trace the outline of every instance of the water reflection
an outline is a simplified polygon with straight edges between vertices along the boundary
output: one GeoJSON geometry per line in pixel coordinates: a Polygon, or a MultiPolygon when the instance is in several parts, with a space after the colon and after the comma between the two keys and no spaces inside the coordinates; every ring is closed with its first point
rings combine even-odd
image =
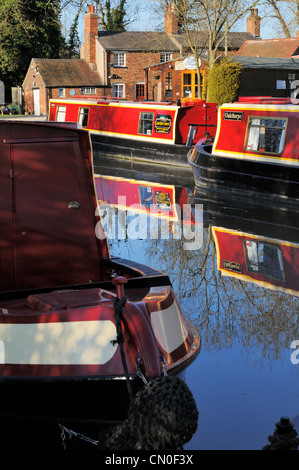
{"type": "MultiPolygon", "coordinates": [[[[143,215],[147,218],[155,218],[159,236],[151,237],[148,223],[142,237],[113,237],[109,240],[112,254],[128,257],[161,269],[169,275],[184,313],[200,331],[203,344],[202,352],[187,372],[187,381],[195,396],[200,414],[198,431],[185,449],[260,449],[266,444],[268,435],[272,433],[274,424],[283,415],[296,416],[299,409],[299,367],[291,362],[291,343],[299,338],[298,326],[299,268],[299,225],[293,207],[291,212],[268,208],[264,211],[255,207],[237,207],[231,202],[229,207],[221,201],[208,201],[194,194],[190,188],[171,185],[158,188],[158,183],[152,184],[146,179],[147,191],[142,181],[128,180],[126,186],[110,176],[110,187],[115,181],[114,190],[109,192],[97,181],[98,195],[104,209],[113,206],[112,216],[119,222],[127,207],[118,207],[111,195],[127,195],[127,201],[132,201],[134,193],[150,195],[152,201],[158,190],[162,208],[151,214],[145,209],[143,215]],[[186,239],[182,236],[175,236],[174,224],[184,225],[184,204],[189,208],[189,225],[193,230],[200,225],[201,229],[200,246],[186,250],[186,239]],[[203,207],[203,220],[196,219],[194,209],[203,207]],[[165,230],[165,213],[169,215],[165,230]]],[[[129,224],[135,214],[133,210],[123,219],[123,224],[129,224]]]]}

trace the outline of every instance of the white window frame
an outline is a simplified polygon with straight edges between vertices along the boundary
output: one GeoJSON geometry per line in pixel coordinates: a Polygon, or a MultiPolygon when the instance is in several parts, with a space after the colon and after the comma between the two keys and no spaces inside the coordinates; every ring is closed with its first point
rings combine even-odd
{"type": "Polygon", "coordinates": [[[82,87],[81,90],[81,94],[84,95],[95,95],[96,93],[96,88],[94,87],[82,87]]]}
{"type": "Polygon", "coordinates": [[[171,61],[173,56],[171,52],[161,52],[160,55],[160,61],[161,63],[171,61]]]}
{"type": "MultiPolygon", "coordinates": [[[[278,155],[282,153],[284,146],[288,119],[281,117],[274,118],[270,118],[263,116],[249,116],[248,120],[247,129],[245,140],[245,150],[250,151],[254,151],[262,153],[270,153],[278,155]],[[262,136],[266,134],[267,130],[276,131],[276,136],[277,150],[273,151],[268,148],[259,148],[261,135],[262,136]],[[270,125],[270,122],[281,122],[277,125],[270,125]]],[[[266,145],[265,141],[263,145],[266,145]]]]}
{"type": "Polygon", "coordinates": [[[89,115],[89,107],[81,107],[79,108],[78,119],[78,123],[82,125],[82,127],[87,127],[88,123],[89,115]]]}
{"type": "Polygon", "coordinates": [[[112,96],[116,98],[125,98],[125,85],[122,83],[114,83],[112,86],[112,96]],[[121,93],[120,91],[121,89],[121,93]]]}
{"type": "Polygon", "coordinates": [[[114,51],[113,54],[113,66],[116,67],[126,67],[126,53],[122,51],[114,51]]]}
{"type": "Polygon", "coordinates": [[[66,110],[66,106],[59,105],[57,108],[56,115],[56,121],[59,122],[65,122],[66,110]]]}

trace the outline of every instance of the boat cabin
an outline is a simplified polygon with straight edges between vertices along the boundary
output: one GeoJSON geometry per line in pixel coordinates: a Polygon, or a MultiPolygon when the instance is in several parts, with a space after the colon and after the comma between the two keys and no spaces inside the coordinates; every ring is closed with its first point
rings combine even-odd
{"type": "Polygon", "coordinates": [[[298,166],[298,149],[299,137],[297,133],[297,123],[299,123],[299,109],[298,102],[289,98],[248,97],[240,98],[239,102],[224,105],[219,108],[218,127],[212,151],[214,156],[267,163],[285,165],[298,166]]]}
{"type": "Polygon", "coordinates": [[[123,100],[117,100],[102,98],[91,98],[77,97],[73,99],[50,99],[49,114],[49,121],[67,121],[80,123],[82,127],[99,136],[107,136],[144,142],[148,141],[159,144],[177,144],[196,143],[200,137],[204,137],[204,132],[208,132],[214,136],[217,122],[217,103],[208,103],[204,100],[187,100],[180,106],[170,104],[166,102],[162,103],[150,102],[131,102],[123,100]]]}

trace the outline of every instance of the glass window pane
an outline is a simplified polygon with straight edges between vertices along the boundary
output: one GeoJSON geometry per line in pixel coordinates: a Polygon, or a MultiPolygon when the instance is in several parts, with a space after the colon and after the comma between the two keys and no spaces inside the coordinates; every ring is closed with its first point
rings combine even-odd
{"type": "Polygon", "coordinates": [[[247,143],[244,147],[248,150],[273,153],[281,153],[283,149],[286,129],[287,119],[280,119],[256,118],[250,117],[248,123],[248,128],[247,143]]]}
{"type": "Polygon", "coordinates": [[[141,134],[150,135],[152,134],[153,126],[153,120],[154,114],[152,113],[146,113],[142,112],[141,111],[139,120],[138,133],[141,134]]]}

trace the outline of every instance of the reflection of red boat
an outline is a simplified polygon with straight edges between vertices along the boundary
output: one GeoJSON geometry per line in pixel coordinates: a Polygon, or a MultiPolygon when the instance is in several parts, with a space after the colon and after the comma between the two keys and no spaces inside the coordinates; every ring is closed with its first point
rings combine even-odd
{"type": "Polygon", "coordinates": [[[166,218],[171,221],[181,220],[181,212],[185,203],[187,207],[187,189],[168,184],[151,182],[120,177],[101,175],[95,174],[95,183],[97,196],[100,203],[108,204],[123,210],[130,210],[137,213],[145,213],[162,218],[166,218]]]}
{"type": "Polygon", "coordinates": [[[140,102],[131,102],[99,98],[89,99],[82,97],[71,99],[50,99],[49,121],[66,121],[77,122],[90,131],[95,153],[95,163],[98,164],[102,153],[106,156],[113,157],[117,159],[125,157],[134,160],[149,162],[161,165],[166,163],[172,166],[176,166],[190,170],[187,160],[187,153],[191,145],[197,142],[207,130],[214,137],[217,120],[217,105],[213,103],[207,103],[203,100],[199,100],[180,106],[172,105],[168,103],[140,102]]]}
{"type": "Polygon", "coordinates": [[[220,227],[213,227],[213,234],[216,245],[218,268],[222,274],[258,284],[264,287],[291,293],[298,296],[299,294],[298,282],[299,274],[299,244],[295,243],[234,230],[220,227]]]}
{"type": "MultiPolygon", "coordinates": [[[[2,121],[1,126],[1,166],[2,184],[0,201],[1,213],[1,236],[0,353],[1,414],[25,415],[29,418],[50,419],[57,426],[54,417],[60,417],[63,423],[67,419],[118,419],[126,414],[129,402],[126,377],[136,393],[143,383],[162,376],[165,371],[171,375],[179,372],[195,357],[201,347],[198,333],[183,317],[168,277],[163,273],[131,261],[111,258],[106,238],[95,236],[95,227],[99,228],[100,221],[96,213],[96,206],[89,135],[75,126],[48,123],[10,122],[2,121]],[[127,365],[124,371],[123,350],[127,365]]],[[[1,434],[2,443],[12,436],[3,423],[1,434]]],[[[36,448],[40,423],[35,436],[29,439],[36,448]]],[[[13,426],[10,417],[7,425],[13,426]]],[[[26,438],[20,433],[22,441],[26,438]]]]}

